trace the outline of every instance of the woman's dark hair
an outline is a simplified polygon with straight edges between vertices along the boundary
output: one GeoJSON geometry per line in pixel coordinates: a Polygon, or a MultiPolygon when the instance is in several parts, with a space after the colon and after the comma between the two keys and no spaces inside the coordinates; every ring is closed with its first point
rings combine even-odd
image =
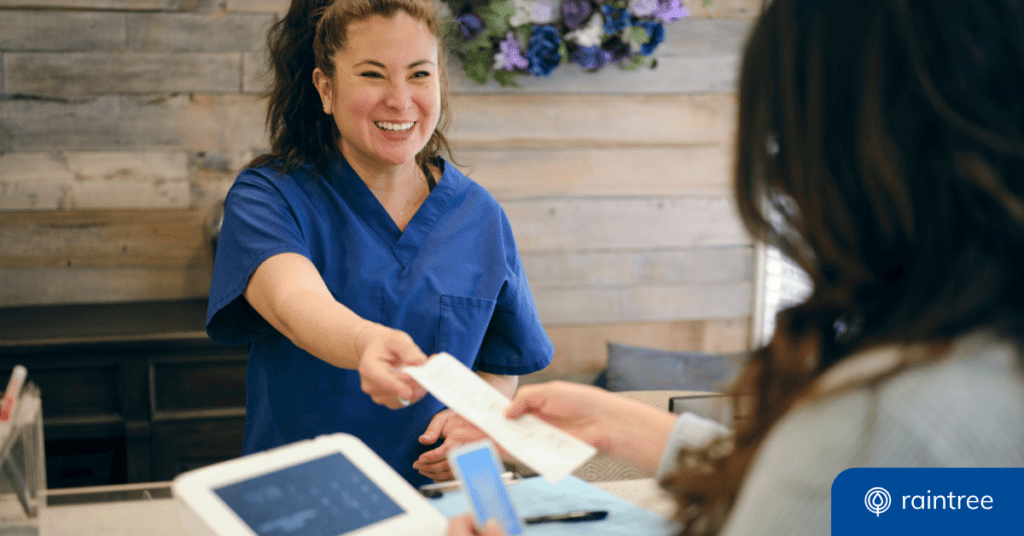
{"type": "Polygon", "coordinates": [[[947,341],[976,327],[994,327],[1018,342],[1024,333],[1024,57],[1024,3],[1009,0],[774,0],[754,27],[741,65],[735,194],[742,219],[754,239],[776,247],[809,274],[814,286],[807,300],[778,314],[773,339],[754,353],[732,392],[746,418],[737,421],[732,450],[680,453],[680,469],[662,483],[676,494],[685,534],[713,534],[721,527],[734,501],[745,471],[769,430],[826,369],[851,354],[883,344],[933,348],[923,359],[937,359],[947,341]]]}
{"type": "Polygon", "coordinates": [[[416,164],[421,166],[444,155],[451,159],[450,147],[444,135],[451,121],[449,82],[447,74],[444,23],[435,0],[292,0],[288,13],[273,25],[268,35],[269,59],[274,82],[268,93],[267,125],[271,146],[271,152],[257,157],[246,167],[255,167],[271,162],[277,163],[285,170],[291,170],[310,161],[322,173],[330,159],[339,154],[339,133],[333,117],[324,113],[321,99],[313,83],[313,70],[318,67],[332,80],[335,74],[334,57],[346,45],[348,25],[377,16],[389,18],[401,11],[426,25],[438,42],[438,69],[441,103],[438,124],[428,142],[416,157],[416,164]]]}

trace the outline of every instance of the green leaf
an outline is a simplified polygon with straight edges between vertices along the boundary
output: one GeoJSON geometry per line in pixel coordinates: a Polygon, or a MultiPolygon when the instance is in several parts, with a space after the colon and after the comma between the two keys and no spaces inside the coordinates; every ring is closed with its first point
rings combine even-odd
{"type": "Polygon", "coordinates": [[[650,41],[650,37],[645,29],[640,26],[630,26],[627,31],[627,39],[641,45],[646,44],[650,41]]]}
{"type": "Polygon", "coordinates": [[[515,35],[518,42],[521,48],[529,46],[529,39],[532,34],[533,24],[525,24],[514,29],[515,35]]]}
{"type": "Polygon", "coordinates": [[[558,52],[560,54],[560,58],[559,65],[563,65],[567,63],[569,59],[568,49],[566,44],[563,40],[559,45],[558,52]]]}
{"type": "Polygon", "coordinates": [[[488,52],[493,48],[493,44],[490,40],[488,35],[482,33],[471,41],[467,42],[465,45],[468,54],[472,54],[477,52],[484,51],[488,52]]]}
{"type": "Polygon", "coordinates": [[[511,0],[496,0],[485,6],[478,8],[478,14],[484,22],[488,29],[489,35],[502,37],[508,29],[508,21],[515,12],[515,6],[511,0]]]}
{"type": "Polygon", "coordinates": [[[488,51],[470,51],[463,62],[463,66],[467,77],[481,84],[485,84],[489,75],[492,62],[492,58],[488,51]]]}
{"type": "Polygon", "coordinates": [[[628,62],[623,62],[621,65],[623,69],[628,70],[638,70],[643,67],[647,66],[652,58],[638,54],[633,54],[635,55],[631,56],[628,62]]]}
{"type": "Polygon", "coordinates": [[[499,70],[494,73],[494,77],[502,87],[519,87],[519,84],[515,81],[519,73],[513,71],[499,70]]]}

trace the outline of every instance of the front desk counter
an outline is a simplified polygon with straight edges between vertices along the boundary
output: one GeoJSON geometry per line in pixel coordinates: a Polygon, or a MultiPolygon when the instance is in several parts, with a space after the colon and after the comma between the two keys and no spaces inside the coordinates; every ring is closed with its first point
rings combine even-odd
{"type": "MultiPolygon", "coordinates": [[[[188,536],[180,520],[176,504],[171,495],[168,481],[142,484],[134,484],[51,490],[48,494],[48,506],[43,519],[47,536],[188,536]]],[[[597,487],[667,518],[672,515],[672,502],[658,487],[654,479],[642,479],[592,483],[597,487]]]]}

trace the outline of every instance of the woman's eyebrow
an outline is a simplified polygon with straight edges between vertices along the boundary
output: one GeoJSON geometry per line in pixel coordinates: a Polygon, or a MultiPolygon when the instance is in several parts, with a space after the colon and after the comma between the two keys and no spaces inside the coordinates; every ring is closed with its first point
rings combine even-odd
{"type": "MultiPolygon", "coordinates": [[[[382,69],[386,69],[386,65],[378,61],[374,60],[364,60],[354,65],[357,67],[361,65],[366,64],[372,65],[378,67],[382,69]]],[[[426,59],[422,59],[413,62],[408,65],[407,69],[411,69],[421,65],[428,64],[432,65],[435,63],[430,60],[426,59]]]]}

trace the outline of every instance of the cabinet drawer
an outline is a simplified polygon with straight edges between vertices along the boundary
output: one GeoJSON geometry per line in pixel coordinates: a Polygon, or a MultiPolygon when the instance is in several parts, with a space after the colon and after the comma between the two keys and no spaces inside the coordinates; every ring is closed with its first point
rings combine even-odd
{"type": "MultiPolygon", "coordinates": [[[[118,363],[109,363],[93,365],[76,365],[59,367],[34,366],[31,362],[27,379],[37,384],[42,394],[43,412],[44,418],[57,420],[68,417],[83,417],[120,415],[122,410],[119,369],[118,363]]],[[[0,377],[9,378],[10,371],[0,371],[0,377]]]]}
{"type": "Polygon", "coordinates": [[[176,415],[186,418],[193,418],[206,414],[211,416],[240,411],[244,414],[246,393],[245,380],[247,356],[243,355],[207,356],[200,359],[195,357],[151,360],[151,396],[153,416],[156,420],[174,419],[176,415]]]}
{"type": "Polygon", "coordinates": [[[244,428],[244,418],[225,418],[188,421],[154,423],[152,430],[152,480],[170,480],[182,472],[238,457],[241,453],[244,428]]]}

